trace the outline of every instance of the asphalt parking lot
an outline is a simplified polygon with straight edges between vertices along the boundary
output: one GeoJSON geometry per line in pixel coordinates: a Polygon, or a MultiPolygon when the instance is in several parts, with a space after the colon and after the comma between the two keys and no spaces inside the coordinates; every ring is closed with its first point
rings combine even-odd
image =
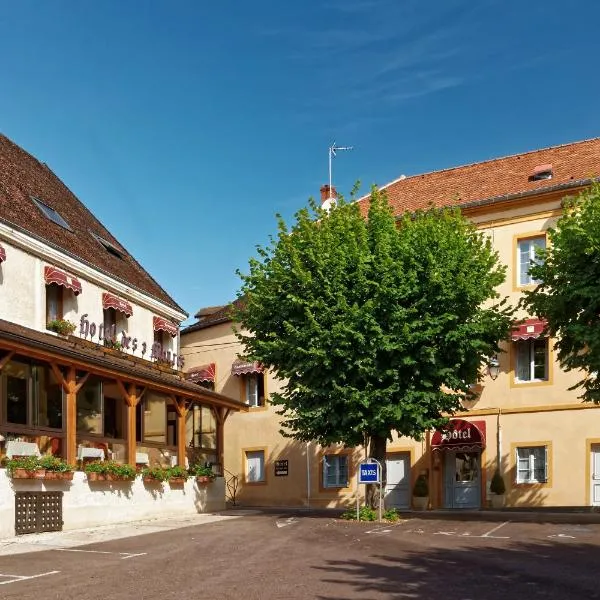
{"type": "Polygon", "coordinates": [[[230,519],[76,547],[61,547],[59,543],[38,552],[0,556],[0,599],[101,599],[142,598],[146,600],[169,598],[192,599],[318,599],[322,600],[369,599],[432,599],[457,600],[547,598],[553,599],[600,598],[598,567],[600,563],[600,524],[556,524],[442,520],[411,518],[392,525],[344,522],[327,516],[254,513],[230,519]]]}

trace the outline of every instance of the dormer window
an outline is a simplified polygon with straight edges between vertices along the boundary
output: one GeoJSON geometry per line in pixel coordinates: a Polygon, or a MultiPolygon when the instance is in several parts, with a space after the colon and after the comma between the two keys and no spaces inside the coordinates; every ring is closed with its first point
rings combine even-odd
{"type": "Polygon", "coordinates": [[[116,246],[107,240],[95,233],[90,230],[90,234],[111,254],[120,259],[123,259],[124,255],[116,246]]]}
{"type": "Polygon", "coordinates": [[[70,231],[72,231],[69,225],[63,217],[54,209],[44,203],[36,197],[30,196],[31,199],[44,216],[56,224],[70,231]]]}
{"type": "Polygon", "coordinates": [[[552,164],[543,164],[535,167],[529,179],[530,181],[534,181],[547,180],[552,179],[553,175],[553,169],[552,164]]]}

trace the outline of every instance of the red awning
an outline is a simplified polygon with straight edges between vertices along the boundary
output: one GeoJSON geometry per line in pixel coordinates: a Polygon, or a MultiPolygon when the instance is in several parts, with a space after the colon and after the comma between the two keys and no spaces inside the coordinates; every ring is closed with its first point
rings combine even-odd
{"type": "Polygon", "coordinates": [[[258,373],[263,373],[263,367],[257,361],[251,362],[240,360],[236,360],[232,365],[232,374],[237,376],[242,375],[258,373]]]}
{"type": "Polygon", "coordinates": [[[179,329],[177,325],[168,320],[161,317],[153,316],[153,327],[154,331],[163,331],[169,334],[173,337],[177,336],[179,329]]]}
{"type": "Polygon", "coordinates": [[[213,382],[215,381],[216,367],[215,363],[211,363],[209,364],[200,366],[189,369],[185,375],[185,379],[192,382],[199,382],[206,381],[213,382]]]}
{"type": "Polygon", "coordinates": [[[0,245],[0,263],[5,261],[6,259],[6,253],[4,248],[0,245]]]}
{"type": "Polygon", "coordinates": [[[102,298],[103,309],[113,308],[114,309],[125,314],[127,318],[133,315],[133,310],[131,304],[125,300],[117,297],[110,293],[104,291],[102,298]]]}
{"type": "Polygon", "coordinates": [[[47,285],[52,283],[71,289],[78,296],[82,291],[82,286],[79,280],[73,276],[53,266],[45,266],[44,271],[44,279],[47,285]]]}
{"type": "Polygon", "coordinates": [[[541,336],[546,325],[546,321],[538,319],[531,318],[513,326],[511,336],[513,341],[522,340],[535,339],[541,336]]]}
{"type": "Polygon", "coordinates": [[[461,419],[453,419],[441,430],[437,430],[434,434],[431,441],[431,446],[433,450],[444,451],[454,451],[471,452],[485,449],[485,436],[486,426],[485,421],[479,421],[471,422],[461,419]]]}

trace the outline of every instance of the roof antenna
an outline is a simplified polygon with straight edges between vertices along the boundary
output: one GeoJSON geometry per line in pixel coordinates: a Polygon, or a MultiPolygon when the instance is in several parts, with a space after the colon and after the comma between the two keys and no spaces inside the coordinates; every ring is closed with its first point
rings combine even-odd
{"type": "Polygon", "coordinates": [[[337,151],[348,151],[353,149],[353,146],[341,147],[336,146],[335,140],[329,148],[329,198],[328,198],[330,205],[333,199],[332,196],[332,157],[335,157],[337,151]]]}

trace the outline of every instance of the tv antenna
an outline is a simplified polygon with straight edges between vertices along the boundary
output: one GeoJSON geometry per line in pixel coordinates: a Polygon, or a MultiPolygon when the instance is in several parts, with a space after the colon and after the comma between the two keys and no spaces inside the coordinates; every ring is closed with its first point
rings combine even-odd
{"type": "Polygon", "coordinates": [[[345,146],[347,147],[340,146],[336,146],[335,140],[329,148],[329,200],[332,200],[332,158],[336,156],[336,151],[348,151],[353,150],[353,146],[345,146]]]}

